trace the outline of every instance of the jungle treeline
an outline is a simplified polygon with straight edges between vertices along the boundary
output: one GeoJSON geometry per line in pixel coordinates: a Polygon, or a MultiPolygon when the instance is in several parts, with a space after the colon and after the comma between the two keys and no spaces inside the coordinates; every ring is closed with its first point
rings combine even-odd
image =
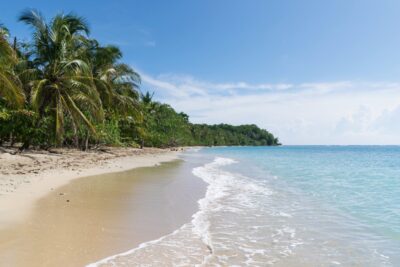
{"type": "Polygon", "coordinates": [[[96,40],[90,37],[90,30],[86,19],[74,14],[59,14],[47,21],[38,10],[25,10],[18,18],[19,22],[26,24],[31,30],[30,41],[21,41],[17,37],[12,38],[9,31],[4,25],[0,25],[0,145],[18,146],[22,150],[32,147],[45,148],[64,146],[85,149],[101,145],[126,146],[144,146],[163,147],[203,145],[208,146],[231,145],[253,145],[257,146],[278,145],[279,141],[270,133],[253,125],[232,126],[225,124],[216,125],[192,124],[186,114],[176,112],[170,105],[154,101],[151,92],[141,93],[140,89],[141,79],[139,74],[128,65],[123,63],[121,49],[112,45],[102,45],[96,40]]]}

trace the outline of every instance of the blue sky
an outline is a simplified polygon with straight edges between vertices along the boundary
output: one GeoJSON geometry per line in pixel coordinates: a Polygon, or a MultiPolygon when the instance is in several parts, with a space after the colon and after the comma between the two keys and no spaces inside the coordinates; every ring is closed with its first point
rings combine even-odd
{"type": "Polygon", "coordinates": [[[87,18],[90,23],[93,37],[103,42],[120,46],[124,53],[124,60],[138,70],[143,75],[143,90],[156,91],[156,97],[189,114],[193,121],[213,123],[225,122],[234,124],[255,123],[277,134],[285,144],[400,144],[400,115],[400,17],[398,13],[400,2],[393,0],[344,0],[326,1],[314,0],[292,1],[281,0],[271,1],[264,0],[240,1],[235,0],[193,1],[120,1],[9,1],[0,12],[0,21],[10,29],[11,33],[23,38],[29,38],[29,29],[16,21],[19,13],[27,7],[38,8],[48,18],[59,11],[74,12],[87,18]]]}

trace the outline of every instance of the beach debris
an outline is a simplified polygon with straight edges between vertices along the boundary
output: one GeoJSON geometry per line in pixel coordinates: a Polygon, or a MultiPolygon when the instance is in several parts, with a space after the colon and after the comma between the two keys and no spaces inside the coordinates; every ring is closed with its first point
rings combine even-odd
{"type": "Polygon", "coordinates": [[[211,255],[212,253],[213,255],[213,251],[210,245],[206,245],[211,255]]]}

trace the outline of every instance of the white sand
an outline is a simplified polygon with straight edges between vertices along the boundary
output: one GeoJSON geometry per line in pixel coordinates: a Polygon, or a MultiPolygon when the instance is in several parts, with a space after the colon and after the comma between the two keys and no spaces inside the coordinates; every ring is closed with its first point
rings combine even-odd
{"type": "Polygon", "coordinates": [[[15,223],[29,215],[36,200],[42,197],[53,190],[77,178],[105,173],[123,171],[135,168],[152,166],[178,158],[179,152],[175,151],[156,149],[107,148],[108,152],[83,152],[76,150],[58,150],[57,153],[37,152],[29,152],[18,155],[13,155],[9,153],[0,153],[0,228],[4,227],[11,223],[15,223]]]}

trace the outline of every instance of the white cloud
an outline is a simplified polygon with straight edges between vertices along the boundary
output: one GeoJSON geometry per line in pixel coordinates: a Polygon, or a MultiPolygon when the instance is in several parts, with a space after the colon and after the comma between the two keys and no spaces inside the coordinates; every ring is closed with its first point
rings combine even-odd
{"type": "Polygon", "coordinates": [[[187,75],[164,74],[156,77],[146,74],[142,74],[144,90],[156,91],[156,98],[168,103],[178,110],[188,113],[194,122],[218,123],[224,122],[234,124],[254,123],[269,130],[278,136],[284,144],[400,144],[400,89],[400,83],[347,81],[327,82],[316,82],[296,84],[284,83],[264,83],[256,84],[245,82],[237,82],[215,83],[207,81],[203,81],[187,75]]]}
{"type": "Polygon", "coordinates": [[[156,77],[152,77],[146,74],[142,75],[143,81],[149,85],[157,86],[161,89],[171,90],[172,88],[177,89],[186,93],[184,94],[198,94],[202,95],[207,94],[220,94],[224,93],[226,94],[230,93],[232,94],[236,91],[243,90],[256,91],[263,91],[286,90],[292,88],[293,85],[284,83],[274,84],[265,83],[261,84],[250,84],[245,82],[227,83],[214,83],[202,81],[198,80],[191,76],[187,75],[164,74],[156,77]],[[160,83],[163,83],[163,86],[160,86],[160,83]]]}
{"type": "Polygon", "coordinates": [[[381,116],[377,117],[372,126],[375,129],[381,133],[385,134],[394,135],[400,135],[400,105],[394,108],[395,109],[389,110],[385,109],[380,115],[381,116]]]}

